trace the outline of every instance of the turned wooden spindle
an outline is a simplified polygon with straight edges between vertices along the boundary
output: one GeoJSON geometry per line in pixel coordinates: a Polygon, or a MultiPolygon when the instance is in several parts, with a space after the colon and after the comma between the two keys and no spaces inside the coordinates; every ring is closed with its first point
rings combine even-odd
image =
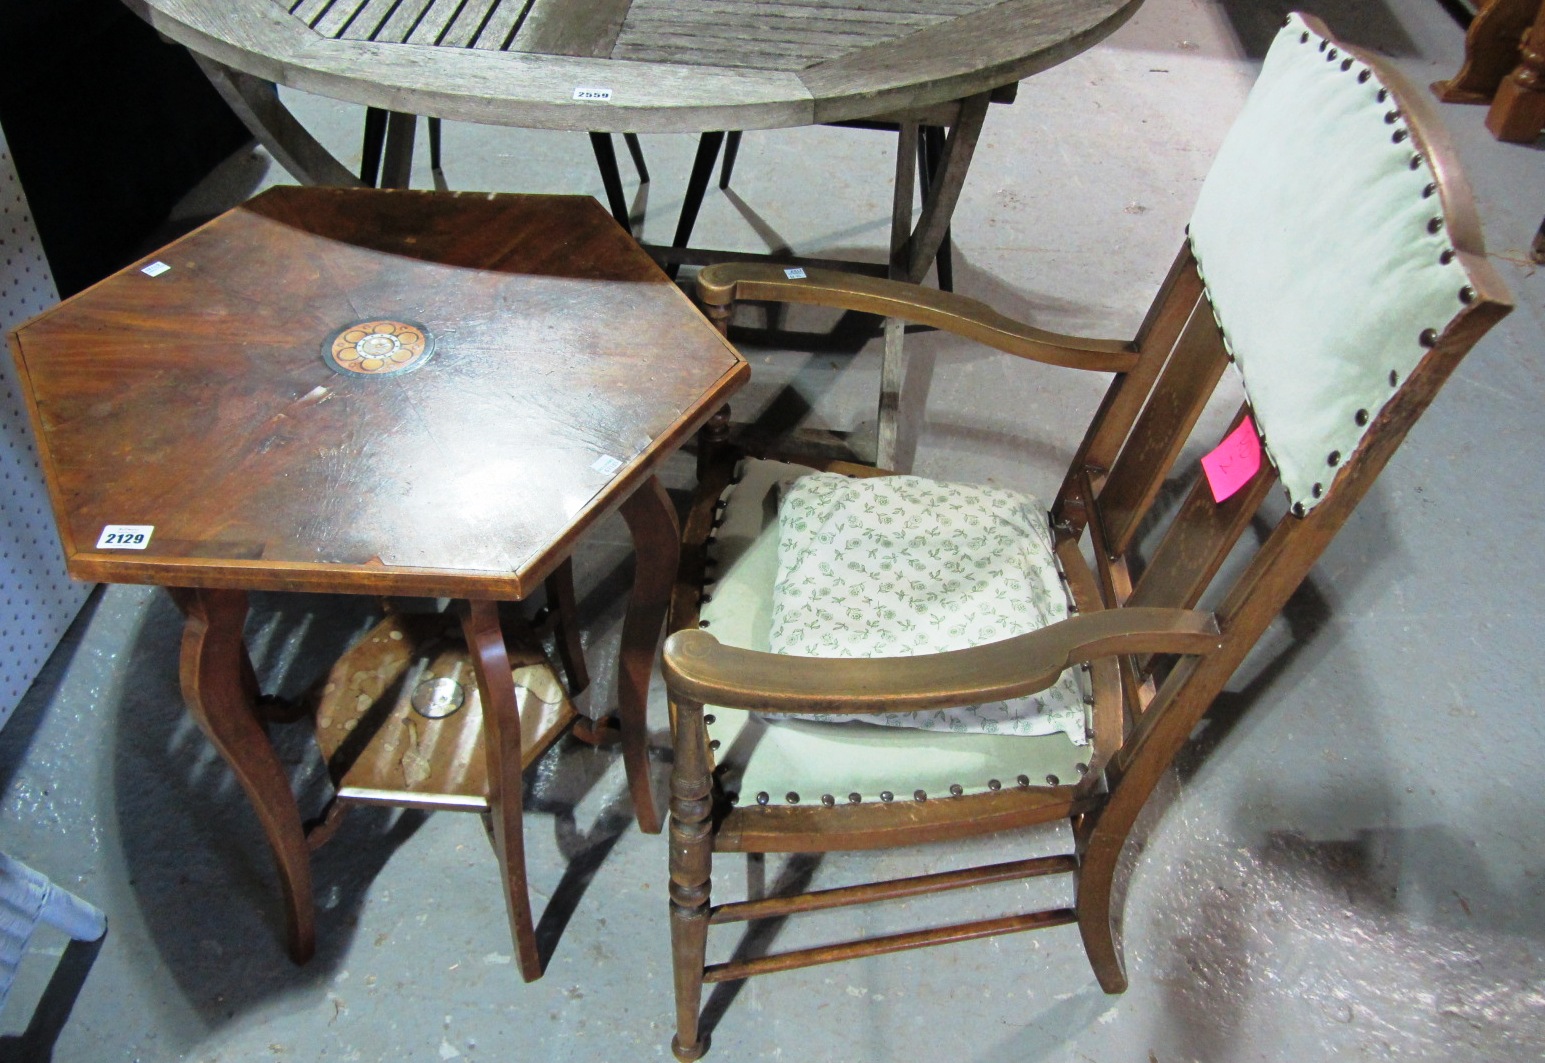
{"type": "Polygon", "coordinates": [[[1498,140],[1519,143],[1533,143],[1545,127],[1545,4],[1542,4],[1532,26],[1525,33],[1521,42],[1518,65],[1499,84],[1486,119],[1486,126],[1498,140]]]}
{"type": "Polygon", "coordinates": [[[677,1033],[671,1044],[677,1059],[687,1063],[700,1057],[708,1047],[699,1027],[708,924],[712,852],[711,781],[702,704],[678,699],[675,709],[675,761],[671,778],[670,855],[670,920],[676,985],[677,1033]]]}
{"type": "Polygon", "coordinates": [[[1518,43],[1533,21],[1541,0],[1484,0],[1466,31],[1464,63],[1454,77],[1434,82],[1431,87],[1434,94],[1445,103],[1486,104],[1491,101],[1500,83],[1518,63],[1518,43]]]}

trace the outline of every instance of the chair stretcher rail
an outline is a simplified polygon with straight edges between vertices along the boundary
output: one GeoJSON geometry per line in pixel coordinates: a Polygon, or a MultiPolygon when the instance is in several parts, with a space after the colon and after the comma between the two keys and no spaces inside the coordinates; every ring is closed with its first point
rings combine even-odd
{"type": "Polygon", "coordinates": [[[1015,879],[1073,872],[1077,869],[1077,859],[1070,855],[1056,855],[973,868],[866,884],[722,905],[713,908],[710,923],[718,924],[778,917],[799,913],[830,909],[881,900],[896,899],[1015,879]]]}
{"type": "Polygon", "coordinates": [[[1006,934],[1069,924],[1076,921],[1076,913],[1071,908],[1060,908],[1018,915],[798,950],[747,960],[711,965],[705,968],[703,980],[708,983],[738,980],[756,975],[794,969],[818,964],[1006,934]]]}

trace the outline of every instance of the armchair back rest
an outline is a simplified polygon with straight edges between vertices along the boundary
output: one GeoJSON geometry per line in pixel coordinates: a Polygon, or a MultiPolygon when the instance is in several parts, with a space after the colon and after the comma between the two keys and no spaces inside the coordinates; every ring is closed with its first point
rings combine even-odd
{"type": "Polygon", "coordinates": [[[1257,82],[1210,169],[1187,232],[1224,344],[1240,371],[1258,426],[1292,504],[1306,511],[1319,505],[1344,458],[1352,455],[1379,413],[1452,321],[1477,296],[1457,244],[1466,234],[1455,234],[1445,218],[1439,178],[1428,150],[1414,137],[1410,113],[1375,69],[1294,14],[1278,34],[1257,82]]]}
{"type": "Polygon", "coordinates": [[[1511,309],[1506,288],[1487,261],[1469,192],[1425,98],[1377,60],[1332,39],[1318,20],[1293,14],[1268,54],[1262,76],[1210,174],[1179,257],[1136,341],[1138,365],[1117,377],[1081,448],[1053,511],[1065,534],[1089,529],[1106,606],[1195,607],[1278,481],[1287,490],[1287,509],[1231,584],[1218,589],[1216,612],[1225,648],[1204,658],[1182,658],[1167,672],[1145,658],[1120,661],[1124,700],[1132,712],[1118,765],[1128,764],[1162,731],[1160,764],[1172,754],[1316,560],[1450,373],[1477,339],[1511,309]],[[1199,470],[1177,469],[1177,459],[1232,360],[1242,375],[1248,402],[1234,421],[1251,415],[1265,447],[1260,471],[1237,494],[1216,503],[1199,470]],[[1165,528],[1154,530],[1154,503],[1167,481],[1184,474],[1195,479],[1165,528]],[[1135,553],[1140,531],[1147,557],[1141,566],[1135,553]]]}

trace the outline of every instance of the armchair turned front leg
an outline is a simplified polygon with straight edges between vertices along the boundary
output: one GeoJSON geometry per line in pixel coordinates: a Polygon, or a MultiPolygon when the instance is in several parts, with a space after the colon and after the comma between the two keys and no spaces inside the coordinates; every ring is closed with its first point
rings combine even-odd
{"type": "Polygon", "coordinates": [[[699,1059],[707,1049],[706,1038],[702,1037],[699,1027],[708,924],[712,852],[711,781],[702,704],[679,700],[675,706],[674,765],[671,778],[670,865],[670,918],[678,1030],[671,1044],[675,1056],[684,1063],[699,1059]]]}
{"type": "Polygon", "coordinates": [[[711,417],[707,423],[699,430],[697,438],[697,476],[700,483],[705,480],[717,457],[717,451],[724,446],[729,437],[731,409],[729,405],[725,405],[711,417]]]}

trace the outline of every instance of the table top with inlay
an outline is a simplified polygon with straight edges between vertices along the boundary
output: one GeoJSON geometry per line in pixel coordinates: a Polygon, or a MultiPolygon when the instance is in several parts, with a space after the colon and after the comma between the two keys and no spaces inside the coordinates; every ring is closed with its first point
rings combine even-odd
{"type": "Polygon", "coordinates": [[[71,575],[81,579],[174,586],[519,599],[538,586],[596,521],[627,501],[746,378],[747,365],[593,198],[284,187],[270,190],[26,324],[12,338],[71,575]]]}
{"type": "Polygon", "coordinates": [[[953,101],[1019,80],[1085,50],[1123,24],[1142,0],[376,0],[125,0],[165,35],[212,61],[260,79],[388,110],[478,123],[602,132],[685,132],[783,127],[856,119],[953,101]]]}

